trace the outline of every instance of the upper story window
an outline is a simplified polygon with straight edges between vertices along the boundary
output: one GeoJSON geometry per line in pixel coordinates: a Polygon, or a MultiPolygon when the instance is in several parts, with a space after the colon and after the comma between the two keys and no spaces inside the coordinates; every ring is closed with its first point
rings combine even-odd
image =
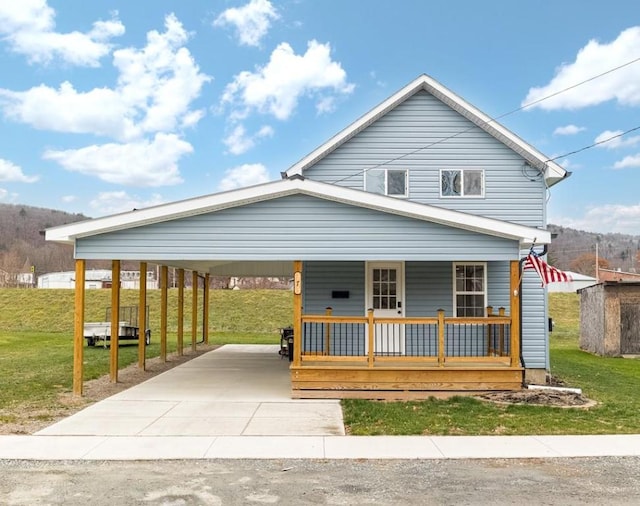
{"type": "Polygon", "coordinates": [[[365,191],[391,196],[402,197],[408,196],[408,170],[404,169],[395,169],[382,168],[378,169],[370,169],[366,171],[365,180],[365,191]]]}
{"type": "Polygon", "coordinates": [[[454,314],[458,317],[481,317],[485,316],[486,301],[487,296],[486,289],[486,263],[454,263],[454,314]]]}
{"type": "Polygon", "coordinates": [[[441,197],[484,197],[484,170],[480,169],[440,169],[441,189],[441,197]]]}

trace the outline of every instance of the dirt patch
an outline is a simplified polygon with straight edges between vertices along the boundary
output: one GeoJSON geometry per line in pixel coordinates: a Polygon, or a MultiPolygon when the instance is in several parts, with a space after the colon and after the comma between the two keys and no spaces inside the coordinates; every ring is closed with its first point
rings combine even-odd
{"type": "Polygon", "coordinates": [[[61,393],[58,397],[57,401],[48,406],[25,404],[6,410],[0,410],[0,435],[17,434],[23,435],[32,434],[60,420],[73,414],[90,405],[147,380],[159,374],[219,347],[218,345],[199,345],[197,351],[186,350],[182,356],[175,354],[169,355],[166,362],[161,361],[159,357],[146,360],[146,367],[143,371],[135,363],[119,370],[117,383],[111,383],[109,375],[84,382],[83,397],[76,397],[69,392],[61,393]]]}
{"type": "Polygon", "coordinates": [[[478,398],[488,401],[503,404],[531,405],[546,406],[565,408],[586,408],[594,406],[596,403],[580,394],[575,392],[550,389],[537,389],[533,390],[525,389],[525,390],[509,392],[492,392],[479,395],[478,398]]]}

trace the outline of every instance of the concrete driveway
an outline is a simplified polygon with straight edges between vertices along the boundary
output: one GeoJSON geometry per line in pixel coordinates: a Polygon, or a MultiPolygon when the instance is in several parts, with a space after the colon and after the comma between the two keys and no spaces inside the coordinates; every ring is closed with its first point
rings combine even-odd
{"type": "Polygon", "coordinates": [[[278,355],[279,346],[267,345],[225,345],[93,405],[40,431],[36,435],[131,436],[293,436],[345,435],[341,408],[338,400],[294,400],[290,398],[289,362],[278,355]]]}

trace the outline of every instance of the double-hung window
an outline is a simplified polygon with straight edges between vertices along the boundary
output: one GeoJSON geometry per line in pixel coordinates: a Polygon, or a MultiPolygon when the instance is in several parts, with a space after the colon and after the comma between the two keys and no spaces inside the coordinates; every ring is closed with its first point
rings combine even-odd
{"type": "Polygon", "coordinates": [[[398,197],[408,197],[408,169],[377,168],[367,170],[365,176],[365,190],[369,192],[398,197]]]}
{"type": "Polygon", "coordinates": [[[480,169],[440,169],[441,191],[441,197],[484,197],[484,170],[480,169]]]}
{"type": "Polygon", "coordinates": [[[454,275],[454,314],[458,317],[481,317],[485,316],[485,312],[487,296],[486,289],[486,263],[465,263],[454,263],[453,267],[454,275]]]}

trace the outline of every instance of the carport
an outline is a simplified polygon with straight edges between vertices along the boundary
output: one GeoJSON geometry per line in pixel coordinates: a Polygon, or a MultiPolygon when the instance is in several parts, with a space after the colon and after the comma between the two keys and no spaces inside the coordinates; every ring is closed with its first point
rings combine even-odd
{"type": "Polygon", "coordinates": [[[37,435],[54,436],[314,436],[344,435],[341,407],[338,400],[291,400],[288,361],[278,358],[278,345],[225,345],[93,405],[40,431],[37,435]]]}
{"type": "MultiPolygon", "coordinates": [[[[184,297],[185,278],[190,272],[192,291],[191,347],[195,350],[200,331],[204,343],[209,344],[209,276],[263,276],[296,278],[292,321],[299,322],[302,309],[301,299],[302,263],[291,249],[291,229],[279,219],[287,205],[285,197],[299,194],[302,181],[294,179],[276,182],[219,194],[215,194],[53,228],[46,231],[46,240],[74,245],[75,267],[75,288],[73,393],[80,396],[83,392],[83,357],[85,310],[85,273],[87,260],[111,260],[113,280],[120,279],[121,261],[139,261],[140,279],[145,280],[149,264],[158,264],[160,276],[160,359],[167,361],[168,277],[169,268],[176,268],[178,296],[178,353],[182,354],[189,338],[184,336],[184,297]],[[198,306],[203,305],[202,321],[198,321],[198,306]],[[265,218],[264,208],[271,209],[265,218]]],[[[110,377],[112,382],[118,382],[118,318],[120,303],[120,285],[114,282],[112,289],[111,315],[110,377]]],[[[139,342],[138,366],[145,369],[145,344],[142,338],[139,342]]],[[[146,283],[140,282],[139,307],[147,307],[146,283]]]]}

